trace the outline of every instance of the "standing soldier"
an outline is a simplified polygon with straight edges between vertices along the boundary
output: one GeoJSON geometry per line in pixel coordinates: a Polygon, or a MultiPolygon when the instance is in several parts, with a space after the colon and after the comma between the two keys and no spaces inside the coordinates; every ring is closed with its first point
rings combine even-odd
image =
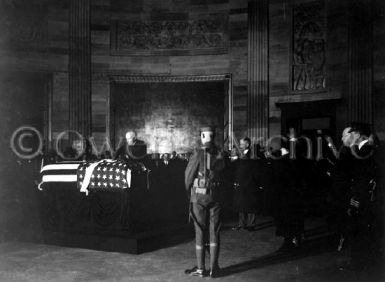
{"type": "Polygon", "coordinates": [[[185,186],[189,196],[190,194],[190,215],[194,222],[196,245],[196,252],[197,266],[184,272],[188,275],[202,277],[206,275],[205,270],[205,256],[206,234],[209,233],[210,259],[210,270],[209,275],[213,278],[218,275],[219,267],[218,261],[219,251],[219,234],[221,225],[220,218],[221,207],[219,202],[220,184],[219,174],[224,168],[224,160],[221,152],[215,145],[213,141],[214,137],[214,129],[210,127],[201,128],[201,136],[202,147],[195,150],[188,163],[185,173],[185,186]]]}

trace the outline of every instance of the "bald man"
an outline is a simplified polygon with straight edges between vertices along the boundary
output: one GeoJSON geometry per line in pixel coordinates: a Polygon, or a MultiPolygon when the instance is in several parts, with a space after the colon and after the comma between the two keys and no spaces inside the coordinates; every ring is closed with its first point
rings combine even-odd
{"type": "Polygon", "coordinates": [[[125,137],[125,141],[119,148],[116,153],[115,158],[115,159],[124,160],[140,160],[147,156],[147,147],[144,141],[140,140],[137,138],[137,134],[135,131],[131,130],[126,132],[125,137]]]}

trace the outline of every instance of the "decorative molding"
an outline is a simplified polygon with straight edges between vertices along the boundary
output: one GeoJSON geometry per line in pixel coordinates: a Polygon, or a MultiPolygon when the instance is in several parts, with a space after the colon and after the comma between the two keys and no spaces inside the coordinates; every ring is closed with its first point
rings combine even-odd
{"type": "Polygon", "coordinates": [[[153,55],[187,55],[210,54],[219,54],[228,52],[228,14],[209,14],[196,19],[176,20],[147,21],[133,20],[111,20],[111,25],[112,29],[111,36],[111,55],[130,55],[134,56],[153,55]]]}
{"type": "Polygon", "coordinates": [[[110,81],[115,82],[138,83],[167,83],[190,82],[196,82],[217,81],[228,80],[231,78],[230,74],[217,74],[215,75],[197,75],[193,76],[185,75],[176,76],[166,75],[110,75],[110,81]]]}
{"type": "Polygon", "coordinates": [[[293,35],[292,58],[292,91],[318,90],[326,87],[326,29],[326,10],[324,0],[295,5],[293,9],[293,35]]]}
{"type": "Polygon", "coordinates": [[[272,97],[270,98],[270,102],[275,104],[275,105],[279,106],[283,104],[297,103],[312,102],[329,101],[333,100],[338,101],[342,100],[342,97],[341,93],[333,92],[326,92],[321,95],[317,92],[318,93],[305,93],[307,94],[300,92],[302,93],[293,94],[282,96],[272,97]]]}

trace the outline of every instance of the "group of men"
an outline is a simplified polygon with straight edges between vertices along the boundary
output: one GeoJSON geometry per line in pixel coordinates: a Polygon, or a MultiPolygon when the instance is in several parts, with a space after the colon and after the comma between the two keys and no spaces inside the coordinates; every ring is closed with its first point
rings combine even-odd
{"type": "MultiPolygon", "coordinates": [[[[351,237],[359,231],[364,232],[370,227],[373,217],[370,203],[373,199],[375,184],[375,164],[373,160],[373,142],[359,128],[347,127],[342,134],[343,146],[330,162],[332,166],[324,172],[331,178],[330,200],[330,217],[335,219],[335,231],[340,234],[338,250],[341,250],[347,238],[351,237]]],[[[184,272],[189,275],[202,277],[207,276],[214,277],[218,276],[220,271],[218,260],[220,238],[219,233],[221,225],[220,215],[221,211],[220,195],[222,183],[221,174],[228,162],[224,159],[223,154],[213,142],[214,129],[208,127],[201,130],[202,147],[195,150],[185,170],[185,185],[190,201],[190,215],[193,220],[195,229],[195,247],[197,266],[184,272]],[[209,251],[209,270],[206,272],[205,261],[206,247],[209,251]]],[[[298,247],[304,238],[304,201],[301,189],[301,165],[297,158],[289,158],[289,150],[283,147],[274,151],[266,158],[271,160],[271,172],[269,185],[273,185],[275,206],[273,211],[276,227],[276,235],[284,237],[284,247],[298,247]]],[[[264,189],[266,175],[255,166],[256,162],[250,158],[250,139],[246,137],[240,141],[240,153],[230,157],[234,174],[234,205],[239,214],[239,222],[232,230],[250,229],[255,230],[256,208],[257,204],[255,190],[264,189]]]]}
{"type": "MultiPolygon", "coordinates": [[[[225,158],[222,150],[214,144],[215,129],[211,127],[205,127],[200,130],[201,147],[195,149],[188,162],[185,171],[185,186],[190,203],[190,218],[194,221],[195,235],[195,251],[197,263],[195,267],[184,272],[189,275],[202,277],[207,276],[214,278],[218,276],[220,271],[218,260],[220,247],[221,209],[221,194],[223,190],[223,171],[230,172],[234,191],[234,208],[239,213],[238,224],[231,229],[236,230],[254,230],[256,226],[256,217],[258,205],[258,192],[267,188],[271,190],[274,204],[273,213],[276,229],[276,235],[284,238],[283,248],[298,248],[304,237],[304,221],[305,215],[302,176],[307,162],[301,162],[301,158],[305,160],[304,154],[293,158],[289,157],[289,150],[296,146],[297,140],[292,136],[289,141],[294,143],[263,155],[257,152],[257,160],[251,156],[251,140],[246,137],[240,140],[239,150],[225,158]],[[205,262],[206,249],[209,251],[209,271],[206,271],[205,262]],[[268,164],[269,170],[265,170],[268,164]]],[[[348,127],[343,130],[341,150],[328,162],[332,165],[324,171],[331,180],[329,211],[332,225],[339,236],[338,250],[342,249],[347,241],[353,242],[353,234],[368,230],[372,224],[373,214],[371,203],[376,185],[373,141],[358,128],[348,127]]],[[[134,130],[126,133],[126,143],[122,144],[115,154],[115,158],[123,160],[137,160],[146,155],[146,146],[144,142],[138,139],[134,130]]],[[[80,155],[80,146],[75,147],[74,155],[80,155]]],[[[167,165],[169,161],[169,156],[161,159],[167,165]]],[[[334,144],[329,143],[330,148],[334,144]]]]}

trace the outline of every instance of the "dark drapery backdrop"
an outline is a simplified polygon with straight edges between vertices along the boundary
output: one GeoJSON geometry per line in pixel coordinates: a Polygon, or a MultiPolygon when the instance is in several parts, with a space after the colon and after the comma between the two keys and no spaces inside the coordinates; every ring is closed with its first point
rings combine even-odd
{"type": "Polygon", "coordinates": [[[217,128],[216,141],[219,145],[223,144],[224,113],[225,106],[226,86],[224,81],[217,81],[213,82],[193,82],[163,83],[113,83],[111,90],[111,108],[112,134],[115,138],[115,147],[119,142],[119,138],[125,136],[125,132],[130,129],[136,130],[139,138],[146,142],[149,153],[170,153],[174,151],[181,153],[192,150],[199,138],[199,129],[203,126],[212,125],[217,128]]]}

